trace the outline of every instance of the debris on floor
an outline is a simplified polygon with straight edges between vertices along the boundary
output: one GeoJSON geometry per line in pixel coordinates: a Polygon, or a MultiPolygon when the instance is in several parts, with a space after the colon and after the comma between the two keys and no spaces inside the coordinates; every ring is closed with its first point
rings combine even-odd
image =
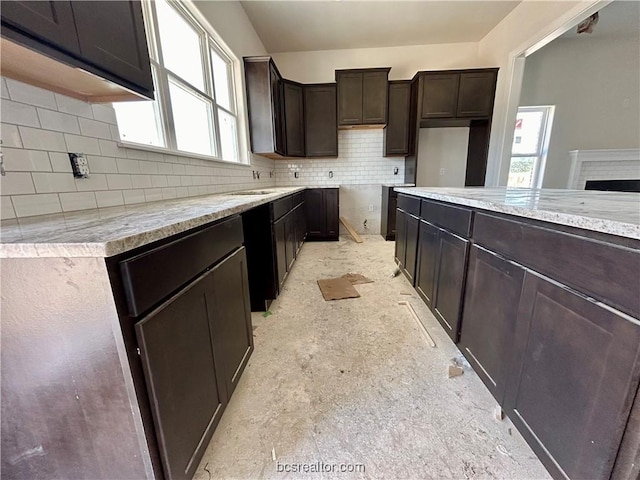
{"type": "Polygon", "coordinates": [[[505,416],[504,412],[501,406],[497,404],[494,410],[494,416],[496,420],[500,421],[504,420],[505,416]]]}
{"type": "Polygon", "coordinates": [[[274,315],[272,314],[274,313],[269,310],[266,311],[261,315],[265,318],[270,317],[268,316],[274,315]]]}
{"type": "Polygon", "coordinates": [[[318,280],[317,282],[325,301],[338,300],[343,299],[360,297],[360,295],[349,280],[343,277],[337,277],[339,278],[323,279],[318,280]]]}
{"type": "Polygon", "coordinates": [[[272,448],[271,454],[272,456],[272,461],[274,461],[275,462],[277,458],[276,455],[275,448],[272,448]]]}
{"type": "Polygon", "coordinates": [[[448,374],[449,378],[460,376],[464,373],[462,366],[459,362],[457,358],[452,358],[451,363],[448,368],[448,374]]]}
{"type": "Polygon", "coordinates": [[[390,277],[392,278],[397,277],[400,273],[400,268],[398,267],[396,267],[394,271],[391,273],[390,277]]]}
{"type": "Polygon", "coordinates": [[[344,275],[343,274],[342,278],[346,278],[352,285],[356,285],[369,283],[373,283],[373,280],[370,279],[360,274],[356,273],[348,273],[344,275]]]}
{"type": "Polygon", "coordinates": [[[422,322],[420,320],[412,305],[406,301],[399,301],[398,304],[406,306],[415,321],[420,329],[420,330],[431,347],[436,347],[435,341],[433,339],[422,322]]]}
{"type": "Polygon", "coordinates": [[[344,216],[340,216],[339,219],[351,236],[356,243],[363,243],[363,241],[359,234],[358,234],[344,216]]]}

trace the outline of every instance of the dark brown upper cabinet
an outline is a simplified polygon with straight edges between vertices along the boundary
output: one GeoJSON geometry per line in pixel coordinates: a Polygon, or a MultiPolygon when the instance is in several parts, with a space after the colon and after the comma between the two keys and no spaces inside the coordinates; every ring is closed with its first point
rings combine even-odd
{"type": "Polygon", "coordinates": [[[330,83],[326,84],[304,85],[305,134],[306,157],[338,157],[338,140],[336,118],[336,84],[330,83]]]}
{"type": "Polygon", "coordinates": [[[284,108],[286,148],[287,155],[303,157],[305,155],[304,132],[304,104],[303,85],[286,80],[283,80],[283,86],[284,108]]]}
{"type": "Polygon", "coordinates": [[[388,74],[391,68],[377,68],[373,69],[336,70],[336,80],[338,87],[338,126],[347,127],[361,125],[385,125],[387,118],[388,74]]]}
{"type": "Polygon", "coordinates": [[[270,57],[244,57],[245,78],[250,126],[250,133],[251,149],[253,153],[268,156],[281,156],[286,154],[285,135],[285,126],[283,116],[283,95],[282,91],[283,83],[282,77],[270,57]]]}
{"type": "Polygon", "coordinates": [[[388,91],[388,121],[385,127],[384,144],[384,156],[403,156],[409,154],[409,135],[410,121],[411,99],[411,81],[390,81],[388,91]]]}
{"type": "Polygon", "coordinates": [[[154,88],[146,39],[141,4],[137,1],[105,1],[85,2],[51,1],[19,2],[3,2],[1,15],[2,23],[3,50],[2,67],[3,75],[48,88],[58,92],[88,101],[101,102],[143,98],[154,99],[154,88]]]}
{"type": "MultiPolygon", "coordinates": [[[[479,69],[475,70],[436,72],[420,72],[420,118],[424,120],[441,119],[449,119],[490,118],[492,114],[497,74],[497,69],[479,69]]],[[[432,123],[422,126],[439,126],[432,123]]],[[[462,126],[466,120],[455,124],[462,126]]]]}

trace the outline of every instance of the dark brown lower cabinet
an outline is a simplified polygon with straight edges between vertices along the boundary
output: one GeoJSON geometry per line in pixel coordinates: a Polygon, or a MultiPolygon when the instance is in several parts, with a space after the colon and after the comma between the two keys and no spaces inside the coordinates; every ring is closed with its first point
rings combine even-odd
{"type": "Polygon", "coordinates": [[[520,266],[476,245],[472,245],[470,251],[459,347],[476,372],[497,401],[502,405],[513,346],[517,313],[525,270],[520,266]]]}
{"type": "Polygon", "coordinates": [[[418,217],[398,208],[396,212],[396,222],[395,251],[396,261],[402,271],[413,285],[415,280],[418,242],[419,226],[420,221],[418,217]]]}
{"type": "Polygon", "coordinates": [[[416,277],[416,283],[415,287],[418,293],[430,308],[433,304],[433,298],[435,287],[436,264],[438,256],[438,248],[439,228],[421,219],[420,224],[418,254],[416,277]]]}
{"type": "Polygon", "coordinates": [[[213,268],[199,277],[136,324],[136,332],[159,446],[166,477],[170,479],[191,478],[244,368],[253,349],[245,252],[240,248],[213,268]]]}
{"type": "Polygon", "coordinates": [[[273,223],[273,232],[275,243],[277,277],[278,281],[279,290],[282,289],[287,272],[287,265],[286,246],[287,242],[286,221],[285,217],[273,223]]]}
{"type": "Polygon", "coordinates": [[[397,193],[392,186],[382,186],[381,209],[381,234],[387,241],[391,241],[395,240],[396,228],[397,193]]]}
{"type": "Polygon", "coordinates": [[[308,231],[308,240],[338,240],[339,234],[339,188],[315,188],[313,189],[307,189],[305,199],[306,223],[308,231]]]}
{"type": "Polygon", "coordinates": [[[570,478],[609,479],[638,385],[640,374],[640,328],[627,316],[540,275],[526,272],[519,308],[514,343],[515,353],[505,396],[505,408],[511,419],[546,467],[557,478],[570,478]]]}
{"type": "Polygon", "coordinates": [[[287,271],[290,271],[292,267],[294,262],[297,249],[296,242],[295,219],[295,214],[292,210],[285,218],[285,226],[286,248],[286,257],[287,271]]]}

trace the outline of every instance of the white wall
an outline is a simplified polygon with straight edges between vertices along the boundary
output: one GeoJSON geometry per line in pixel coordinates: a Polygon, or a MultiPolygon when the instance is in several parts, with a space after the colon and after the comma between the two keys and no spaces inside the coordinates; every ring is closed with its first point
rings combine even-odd
{"type": "Polygon", "coordinates": [[[511,95],[513,74],[519,68],[515,61],[516,56],[524,53],[550,36],[561,34],[568,26],[577,24],[580,20],[610,2],[594,0],[566,1],[546,1],[524,0],[481,40],[478,45],[479,62],[500,68],[498,77],[487,168],[487,185],[506,185],[508,174],[508,165],[514,125],[519,96],[519,85],[514,85],[515,95],[511,95]]]}
{"type": "Polygon", "coordinates": [[[419,142],[416,181],[416,186],[451,187],[464,187],[465,183],[467,152],[469,132],[469,127],[450,127],[446,128],[423,128],[419,130],[419,142]]]}
{"type": "Polygon", "coordinates": [[[434,70],[481,67],[490,65],[480,63],[478,59],[477,43],[457,43],[455,44],[441,44],[394,47],[297,52],[274,53],[273,58],[281,73],[284,77],[303,83],[312,83],[335,82],[335,69],[383,67],[391,67],[389,78],[393,80],[404,79],[411,79],[418,70],[434,70]]]}
{"type": "Polygon", "coordinates": [[[566,188],[570,165],[569,150],[640,148],[640,37],[616,38],[601,38],[584,35],[577,38],[558,39],[526,58],[524,77],[520,99],[520,106],[543,105],[556,105],[555,114],[543,183],[544,188],[566,188]]]}

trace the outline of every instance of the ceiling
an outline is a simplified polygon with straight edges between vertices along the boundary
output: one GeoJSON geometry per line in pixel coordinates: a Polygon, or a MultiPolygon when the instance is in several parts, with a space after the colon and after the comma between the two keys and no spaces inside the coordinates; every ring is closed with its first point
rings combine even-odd
{"type": "Polygon", "coordinates": [[[599,19],[591,34],[586,33],[578,34],[575,26],[561,36],[561,38],[611,38],[638,37],[640,34],[640,2],[636,1],[623,1],[617,0],[606,6],[599,11],[599,19]]]}
{"type": "Polygon", "coordinates": [[[271,53],[282,52],[381,47],[464,42],[478,42],[512,10],[518,5],[521,1],[458,1],[444,0],[412,1],[268,1],[241,1],[243,7],[267,51],[271,53]]]}

